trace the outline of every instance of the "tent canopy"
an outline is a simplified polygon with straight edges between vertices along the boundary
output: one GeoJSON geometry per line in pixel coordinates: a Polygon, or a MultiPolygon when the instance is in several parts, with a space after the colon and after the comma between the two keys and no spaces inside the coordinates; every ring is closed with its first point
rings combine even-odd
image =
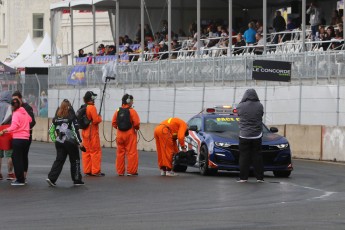
{"type": "Polygon", "coordinates": [[[30,56],[35,50],[37,46],[30,36],[30,34],[29,33],[26,39],[23,43],[16,51],[15,55],[11,58],[11,54],[10,57],[6,58],[5,63],[6,64],[11,67],[16,67],[16,64],[21,62],[30,56]]]}

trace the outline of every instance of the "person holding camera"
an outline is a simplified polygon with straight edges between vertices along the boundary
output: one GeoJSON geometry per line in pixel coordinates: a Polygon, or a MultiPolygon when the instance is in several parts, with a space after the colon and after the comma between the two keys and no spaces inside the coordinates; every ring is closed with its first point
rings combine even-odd
{"type": "Polygon", "coordinates": [[[102,117],[98,114],[97,115],[97,110],[95,104],[95,100],[98,95],[91,91],[87,91],[84,96],[84,101],[87,106],[86,110],[86,114],[87,118],[91,121],[90,125],[85,129],[82,130],[82,139],[84,140],[83,144],[86,149],[86,151],[82,153],[82,157],[83,169],[84,174],[88,176],[93,176],[102,177],[106,175],[101,172],[101,165],[102,151],[100,143],[99,129],[99,125],[102,121],[102,117]]]}
{"type": "Polygon", "coordinates": [[[158,165],[161,171],[161,176],[177,176],[178,174],[172,171],[173,165],[172,166],[173,160],[173,156],[178,153],[178,147],[176,141],[178,140],[180,146],[185,153],[187,151],[187,147],[184,138],[189,135],[188,126],[186,122],[179,118],[175,117],[173,118],[169,118],[160,123],[154,130],[154,137],[156,141],[156,146],[158,158],[158,165]]]}
{"type": "Polygon", "coordinates": [[[83,148],[82,140],[80,136],[79,131],[77,120],[73,109],[70,103],[67,99],[64,99],[59,107],[51,125],[49,130],[49,134],[51,139],[55,144],[56,149],[57,153],[56,159],[54,162],[46,180],[50,186],[54,187],[56,186],[56,182],[61,172],[66,159],[69,155],[71,176],[75,186],[85,185],[83,183],[80,168],[80,158],[79,154],[78,145],[83,148]]]}
{"type": "Polygon", "coordinates": [[[117,145],[116,170],[119,176],[124,176],[125,170],[125,156],[127,156],[127,176],[138,176],[138,161],[137,138],[137,132],[140,128],[140,119],[138,114],[135,109],[132,108],[134,101],[133,95],[125,94],[122,98],[122,105],[114,114],[112,121],[112,125],[117,131],[116,143],[117,145]]]}
{"type": "Polygon", "coordinates": [[[12,133],[13,138],[12,143],[12,150],[13,148],[12,159],[16,178],[17,179],[10,184],[13,186],[21,186],[25,185],[25,162],[27,162],[28,154],[27,150],[30,144],[30,123],[32,122],[32,118],[22,106],[20,101],[17,97],[11,100],[12,112],[12,121],[10,127],[0,131],[0,137],[6,133],[12,133]]]}

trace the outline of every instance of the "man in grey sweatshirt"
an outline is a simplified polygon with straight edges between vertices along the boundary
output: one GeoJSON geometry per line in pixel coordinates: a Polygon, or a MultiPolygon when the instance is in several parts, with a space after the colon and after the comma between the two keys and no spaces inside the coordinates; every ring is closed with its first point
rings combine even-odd
{"type": "Polygon", "coordinates": [[[257,182],[263,182],[264,173],[263,166],[263,161],[261,152],[262,136],[262,131],[263,127],[262,118],[264,113],[263,109],[263,105],[261,104],[257,94],[254,89],[247,89],[242,99],[237,108],[238,114],[240,119],[239,124],[240,132],[239,136],[240,166],[240,180],[237,182],[247,182],[249,175],[250,166],[252,165],[254,169],[254,173],[257,180],[257,182]]]}

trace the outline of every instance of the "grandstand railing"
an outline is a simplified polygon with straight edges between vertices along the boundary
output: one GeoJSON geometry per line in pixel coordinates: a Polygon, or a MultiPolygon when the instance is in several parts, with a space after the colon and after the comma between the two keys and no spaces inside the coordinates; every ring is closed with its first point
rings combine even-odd
{"type": "MultiPolygon", "coordinates": [[[[345,50],[333,51],[321,51],[317,50],[306,52],[289,52],[280,50],[262,55],[254,55],[251,53],[245,53],[241,55],[229,57],[225,56],[201,56],[201,58],[185,56],[179,59],[175,59],[155,61],[140,61],[117,64],[117,73],[116,80],[109,84],[123,85],[121,87],[131,87],[149,85],[163,86],[172,85],[194,85],[202,83],[207,83],[207,85],[216,85],[231,82],[235,83],[241,81],[247,84],[247,81],[252,79],[252,66],[254,60],[265,60],[286,61],[292,63],[292,80],[309,79],[317,80],[324,79],[330,80],[333,77],[345,78],[345,50]]],[[[48,80],[49,88],[54,87],[67,87],[71,86],[68,81],[75,67],[73,66],[59,66],[49,68],[49,76],[48,80]]],[[[85,72],[82,73],[83,81],[81,85],[89,87],[97,87],[103,84],[102,79],[102,65],[86,65],[85,72]]]]}

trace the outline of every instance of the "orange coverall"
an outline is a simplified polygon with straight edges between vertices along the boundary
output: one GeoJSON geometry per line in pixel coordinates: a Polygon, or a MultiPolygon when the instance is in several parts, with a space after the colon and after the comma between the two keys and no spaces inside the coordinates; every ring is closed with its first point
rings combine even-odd
{"type": "Polygon", "coordinates": [[[178,118],[169,118],[157,126],[154,131],[154,137],[156,141],[156,145],[158,157],[158,165],[160,169],[164,169],[165,166],[168,171],[172,169],[173,155],[177,153],[178,151],[176,140],[177,139],[181,147],[185,147],[184,137],[185,139],[185,133],[188,128],[187,123],[182,120],[178,118]]]}
{"type": "Polygon", "coordinates": [[[125,155],[127,158],[127,174],[136,174],[138,170],[138,161],[137,138],[137,132],[140,128],[140,119],[136,111],[127,104],[123,104],[121,108],[129,108],[130,114],[130,120],[132,124],[132,128],[126,131],[122,131],[117,129],[118,128],[117,119],[118,109],[114,114],[112,121],[112,125],[117,131],[116,143],[117,145],[117,152],[116,150],[117,155],[115,164],[118,175],[124,175],[125,171],[125,155]]]}
{"type": "Polygon", "coordinates": [[[83,144],[86,149],[86,152],[82,152],[82,156],[83,172],[86,174],[97,174],[101,173],[101,162],[102,152],[100,143],[99,130],[99,123],[102,122],[102,117],[97,114],[97,110],[93,102],[89,102],[87,105],[86,114],[89,120],[93,120],[87,129],[82,130],[82,134],[83,144]]]}

